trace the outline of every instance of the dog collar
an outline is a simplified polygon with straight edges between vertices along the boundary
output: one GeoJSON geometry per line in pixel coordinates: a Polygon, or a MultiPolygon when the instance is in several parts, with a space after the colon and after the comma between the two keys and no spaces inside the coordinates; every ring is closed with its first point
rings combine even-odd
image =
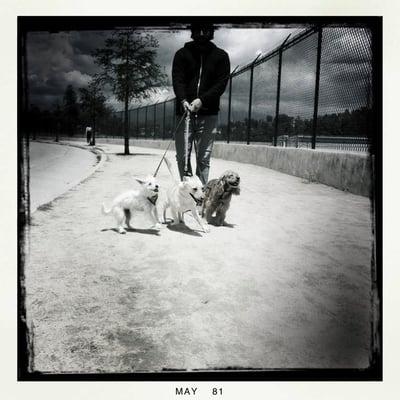
{"type": "Polygon", "coordinates": [[[150,198],[151,197],[147,197],[148,201],[154,205],[155,205],[158,198],[158,194],[154,195],[154,196],[150,198]]]}

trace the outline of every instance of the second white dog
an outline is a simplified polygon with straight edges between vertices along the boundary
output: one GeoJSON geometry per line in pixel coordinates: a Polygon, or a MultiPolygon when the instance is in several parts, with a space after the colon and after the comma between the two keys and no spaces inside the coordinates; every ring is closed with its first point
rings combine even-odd
{"type": "Polygon", "coordinates": [[[117,222],[117,228],[119,233],[124,234],[126,231],[123,226],[124,222],[131,229],[130,220],[133,213],[139,211],[146,213],[151,221],[153,222],[151,229],[159,230],[161,226],[159,220],[156,204],[158,198],[159,186],[154,176],[147,176],[144,180],[136,179],[142,187],[138,190],[131,190],[120,195],[115,198],[109,210],[107,209],[103,203],[102,208],[103,214],[113,214],[117,222]]]}
{"type": "Polygon", "coordinates": [[[193,217],[199,224],[204,232],[209,232],[208,225],[202,221],[196,207],[198,201],[202,201],[204,199],[203,186],[200,180],[196,175],[192,177],[184,177],[182,182],[177,183],[167,190],[167,200],[164,205],[163,216],[164,222],[166,222],[166,211],[169,207],[172,213],[173,221],[172,225],[176,225],[183,221],[184,223],[183,214],[187,211],[191,211],[193,217]]]}

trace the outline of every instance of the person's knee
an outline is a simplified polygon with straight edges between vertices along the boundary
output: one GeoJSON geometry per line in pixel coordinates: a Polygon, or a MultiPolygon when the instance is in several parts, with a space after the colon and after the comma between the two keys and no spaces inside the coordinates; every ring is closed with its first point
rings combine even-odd
{"type": "Polygon", "coordinates": [[[203,155],[199,155],[198,162],[202,169],[210,166],[211,153],[210,151],[206,151],[203,155]]]}
{"type": "Polygon", "coordinates": [[[180,165],[184,164],[185,160],[185,158],[184,154],[178,154],[177,152],[176,156],[176,160],[178,164],[179,165],[180,165]]]}
{"type": "Polygon", "coordinates": [[[202,159],[198,161],[200,169],[202,170],[210,167],[210,160],[208,159],[202,159]]]}

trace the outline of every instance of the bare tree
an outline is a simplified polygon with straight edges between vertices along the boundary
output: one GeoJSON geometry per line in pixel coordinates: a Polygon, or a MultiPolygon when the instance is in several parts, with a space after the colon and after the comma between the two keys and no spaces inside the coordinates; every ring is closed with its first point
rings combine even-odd
{"type": "Polygon", "coordinates": [[[124,153],[129,154],[128,111],[130,103],[133,99],[140,99],[147,98],[152,92],[156,92],[157,88],[165,84],[166,75],[162,73],[161,68],[155,61],[156,53],[156,48],[158,48],[158,42],[152,35],[138,32],[133,29],[115,31],[110,38],[105,41],[105,48],[97,49],[94,53],[95,63],[101,67],[101,71],[94,78],[102,84],[109,84],[118,101],[124,102],[124,153]]]}

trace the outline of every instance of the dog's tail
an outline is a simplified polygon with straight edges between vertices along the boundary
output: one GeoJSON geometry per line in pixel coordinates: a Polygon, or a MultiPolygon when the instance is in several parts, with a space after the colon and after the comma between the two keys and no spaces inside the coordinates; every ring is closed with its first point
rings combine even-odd
{"type": "Polygon", "coordinates": [[[105,216],[106,215],[110,214],[112,210],[111,208],[109,209],[108,210],[103,202],[102,207],[102,212],[105,216]]]}

